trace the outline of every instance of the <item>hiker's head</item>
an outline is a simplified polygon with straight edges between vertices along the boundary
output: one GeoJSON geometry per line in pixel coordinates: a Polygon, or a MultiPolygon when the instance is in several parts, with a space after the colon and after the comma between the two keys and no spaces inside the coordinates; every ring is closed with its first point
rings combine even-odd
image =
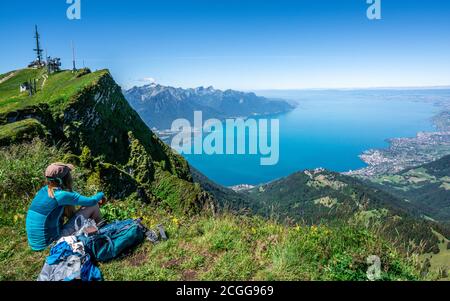
{"type": "Polygon", "coordinates": [[[65,190],[72,190],[73,181],[72,179],[71,172],[74,168],[74,166],[70,164],[54,163],[47,167],[45,172],[45,176],[47,180],[47,183],[49,187],[49,196],[53,198],[54,196],[54,189],[59,188],[65,190]]]}

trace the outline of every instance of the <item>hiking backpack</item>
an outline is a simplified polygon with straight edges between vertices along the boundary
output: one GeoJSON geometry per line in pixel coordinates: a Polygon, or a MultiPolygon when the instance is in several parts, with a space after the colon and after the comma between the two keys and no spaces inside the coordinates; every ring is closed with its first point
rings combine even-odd
{"type": "Polygon", "coordinates": [[[130,220],[119,221],[109,224],[98,230],[96,234],[87,237],[82,235],[77,238],[84,243],[85,248],[96,261],[103,262],[111,260],[118,257],[126,251],[138,245],[143,242],[146,236],[147,229],[141,224],[141,220],[137,220],[129,219],[130,220]]]}

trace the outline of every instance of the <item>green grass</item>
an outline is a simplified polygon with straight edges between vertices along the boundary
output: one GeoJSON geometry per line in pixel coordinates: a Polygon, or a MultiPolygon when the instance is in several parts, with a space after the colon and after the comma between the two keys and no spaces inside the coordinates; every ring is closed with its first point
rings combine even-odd
{"type": "Polygon", "coordinates": [[[8,72],[4,74],[0,74],[0,81],[1,81],[5,78],[9,76],[12,72],[8,72]]]}
{"type": "Polygon", "coordinates": [[[18,110],[34,105],[42,103],[48,103],[54,110],[62,111],[68,101],[73,96],[80,92],[85,88],[93,84],[103,75],[108,71],[103,70],[77,77],[81,73],[74,73],[70,71],[63,71],[50,75],[46,81],[44,86],[42,87],[44,81],[42,76],[46,73],[45,69],[24,69],[16,72],[15,76],[0,84],[0,114],[18,110]],[[31,79],[37,79],[38,92],[34,95],[30,97],[27,92],[19,93],[19,85],[31,79]]]}
{"type": "MultiPolygon", "coordinates": [[[[420,278],[411,260],[405,258],[386,243],[367,231],[348,227],[335,228],[321,227],[288,227],[256,217],[245,217],[226,214],[215,216],[200,215],[193,217],[173,216],[169,213],[144,205],[131,204],[119,205],[129,210],[129,206],[135,206],[135,213],[124,214],[128,217],[144,216],[144,222],[151,227],[161,222],[166,226],[170,239],[166,242],[155,245],[146,242],[123,258],[99,265],[106,280],[366,280],[367,263],[366,258],[371,255],[381,256],[383,280],[412,280],[420,278]]],[[[23,210],[4,219],[8,222],[0,227],[0,280],[33,280],[38,276],[48,251],[41,253],[34,253],[29,250],[26,241],[24,225],[25,214],[23,210]]]]}
{"type": "Polygon", "coordinates": [[[440,252],[437,254],[430,253],[421,255],[421,259],[424,260],[428,259],[431,265],[430,271],[435,274],[439,274],[443,271],[447,271],[443,273],[447,275],[440,280],[446,280],[450,281],[450,251],[447,247],[450,241],[440,234],[436,232],[434,234],[438,237],[440,241],[439,246],[440,252]]]}
{"type": "Polygon", "coordinates": [[[45,133],[45,128],[40,122],[35,119],[28,119],[0,126],[0,145],[8,145],[12,143],[20,142],[26,140],[30,140],[36,137],[42,137],[45,133]]]}
{"type": "Polygon", "coordinates": [[[426,183],[436,183],[438,179],[428,174],[424,168],[419,168],[417,169],[412,169],[407,172],[402,174],[381,176],[373,179],[373,182],[380,184],[386,184],[391,185],[397,189],[402,190],[407,190],[413,188],[420,188],[420,186],[426,183]]]}
{"type": "Polygon", "coordinates": [[[288,227],[256,217],[240,217],[229,214],[224,214],[216,217],[204,216],[168,220],[162,216],[158,221],[168,225],[171,240],[155,246],[145,244],[134,252],[130,257],[102,265],[101,268],[106,278],[113,280],[320,280],[365,280],[367,267],[365,260],[369,254],[387,254],[382,260],[385,265],[383,275],[384,279],[417,279],[414,271],[409,269],[399,254],[367,232],[345,227],[332,229],[325,227],[288,227]],[[392,261],[390,257],[400,259],[398,262],[392,261]]]}
{"type": "MultiPolygon", "coordinates": [[[[156,245],[146,242],[122,258],[99,265],[106,280],[366,280],[367,256],[378,255],[382,262],[382,280],[411,280],[420,279],[418,265],[415,257],[407,257],[398,252],[392,245],[370,230],[354,226],[339,226],[333,227],[319,226],[285,225],[258,217],[240,216],[225,212],[215,215],[205,212],[190,215],[168,211],[160,207],[148,205],[138,201],[136,196],[132,195],[124,201],[112,201],[102,208],[103,217],[109,220],[143,217],[143,223],[152,228],[161,223],[167,228],[170,240],[156,245]]],[[[38,140],[34,142],[0,149],[0,196],[1,200],[0,223],[0,280],[34,280],[38,276],[48,252],[37,253],[31,252],[27,244],[25,226],[26,213],[34,194],[42,185],[42,172],[50,162],[63,160],[66,154],[62,148],[49,147],[38,140]]],[[[84,169],[79,167],[74,174],[78,192],[93,193],[97,188],[83,177],[84,169]]]]}
{"type": "Polygon", "coordinates": [[[0,84],[0,112],[4,112],[14,104],[18,105],[23,101],[29,98],[26,92],[20,94],[19,88],[21,84],[30,80],[38,79],[44,74],[44,70],[34,69],[25,69],[21,70],[15,71],[15,75],[11,78],[0,84]]]}

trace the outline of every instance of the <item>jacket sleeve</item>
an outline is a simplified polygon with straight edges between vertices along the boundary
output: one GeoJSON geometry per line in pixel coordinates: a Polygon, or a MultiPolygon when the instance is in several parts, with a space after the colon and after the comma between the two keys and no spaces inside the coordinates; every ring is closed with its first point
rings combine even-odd
{"type": "Polygon", "coordinates": [[[69,205],[78,206],[89,207],[97,205],[104,197],[104,193],[101,192],[91,197],[82,196],[82,195],[76,192],[59,191],[55,191],[55,197],[57,201],[60,206],[71,206],[69,205]]]}

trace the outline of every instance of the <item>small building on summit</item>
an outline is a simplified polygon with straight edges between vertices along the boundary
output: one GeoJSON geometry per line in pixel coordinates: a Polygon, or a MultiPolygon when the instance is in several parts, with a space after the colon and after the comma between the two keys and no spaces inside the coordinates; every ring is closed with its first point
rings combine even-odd
{"type": "Polygon", "coordinates": [[[27,92],[28,92],[29,96],[30,96],[34,95],[37,91],[37,84],[36,79],[34,79],[20,84],[19,89],[20,89],[20,93],[27,92]]]}
{"type": "Polygon", "coordinates": [[[20,86],[20,93],[27,92],[25,91],[29,91],[31,90],[31,86],[30,86],[29,82],[24,82],[26,83],[22,83],[20,86]]]}
{"type": "Polygon", "coordinates": [[[48,71],[48,74],[51,74],[60,71],[61,65],[61,59],[59,58],[54,58],[48,57],[47,59],[47,63],[46,63],[48,71]]]}
{"type": "Polygon", "coordinates": [[[31,62],[28,66],[28,68],[39,69],[45,67],[45,62],[39,61],[38,60],[31,62]]]}

